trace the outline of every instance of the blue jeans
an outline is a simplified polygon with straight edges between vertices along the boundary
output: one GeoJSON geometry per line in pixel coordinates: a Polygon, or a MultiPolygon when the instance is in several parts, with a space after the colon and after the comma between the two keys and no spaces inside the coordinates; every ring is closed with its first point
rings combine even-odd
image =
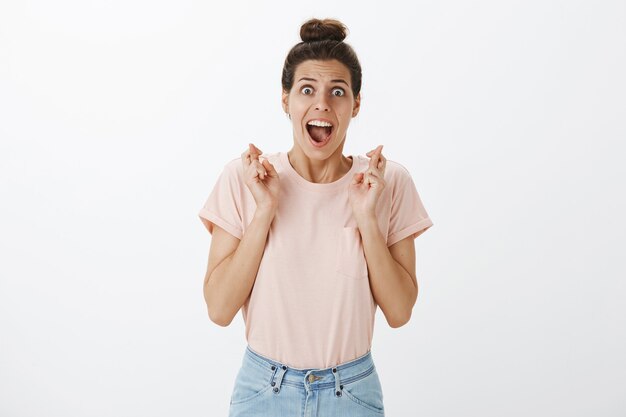
{"type": "Polygon", "coordinates": [[[383,395],[378,375],[370,351],[362,356],[331,368],[319,369],[312,368],[306,369],[291,368],[253,351],[247,345],[241,367],[237,374],[230,402],[229,417],[379,417],[384,416],[383,395]]]}

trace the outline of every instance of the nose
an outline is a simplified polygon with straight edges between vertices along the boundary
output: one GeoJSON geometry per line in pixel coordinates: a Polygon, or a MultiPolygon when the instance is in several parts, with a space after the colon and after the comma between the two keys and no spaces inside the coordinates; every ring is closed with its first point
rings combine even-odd
{"type": "Polygon", "coordinates": [[[330,111],[330,109],[325,96],[324,95],[320,95],[320,98],[318,102],[315,107],[316,110],[325,111],[330,111]]]}

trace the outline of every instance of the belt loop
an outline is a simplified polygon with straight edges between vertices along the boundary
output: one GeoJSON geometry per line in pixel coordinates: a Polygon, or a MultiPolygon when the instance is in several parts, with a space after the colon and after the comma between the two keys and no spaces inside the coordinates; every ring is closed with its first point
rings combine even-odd
{"type": "Polygon", "coordinates": [[[343,385],[340,384],[340,379],[338,373],[337,367],[333,367],[332,370],[335,380],[335,396],[337,397],[341,397],[342,393],[343,385]]]}
{"type": "Polygon", "coordinates": [[[277,376],[278,374],[278,381],[274,382],[271,383],[274,387],[273,389],[274,393],[279,393],[282,382],[283,377],[287,369],[286,365],[282,365],[279,370],[277,376]]]}

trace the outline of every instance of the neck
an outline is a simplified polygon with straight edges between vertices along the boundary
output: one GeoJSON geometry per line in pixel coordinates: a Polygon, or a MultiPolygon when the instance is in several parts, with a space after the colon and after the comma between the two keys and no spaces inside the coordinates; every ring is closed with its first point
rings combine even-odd
{"type": "Polygon", "coordinates": [[[309,158],[304,152],[298,151],[294,146],[287,154],[290,164],[299,175],[308,181],[314,183],[328,183],[336,181],[341,178],[351,169],[353,160],[342,155],[341,150],[336,153],[331,155],[327,159],[319,160],[309,158]]]}

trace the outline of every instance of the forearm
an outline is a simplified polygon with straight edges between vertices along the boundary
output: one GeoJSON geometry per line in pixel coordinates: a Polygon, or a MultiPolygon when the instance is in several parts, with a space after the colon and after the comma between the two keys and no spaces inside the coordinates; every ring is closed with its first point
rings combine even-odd
{"type": "Polygon", "coordinates": [[[410,315],[417,296],[417,289],[410,275],[391,255],[379,226],[376,218],[372,216],[361,221],[359,228],[362,240],[369,273],[370,285],[374,298],[384,314],[391,327],[399,327],[406,323],[410,315]]]}
{"type": "Polygon", "coordinates": [[[249,295],[254,284],[261,260],[263,256],[269,230],[274,217],[273,211],[257,209],[236,250],[213,270],[204,289],[204,294],[212,321],[223,326],[228,326],[249,295]]]}

